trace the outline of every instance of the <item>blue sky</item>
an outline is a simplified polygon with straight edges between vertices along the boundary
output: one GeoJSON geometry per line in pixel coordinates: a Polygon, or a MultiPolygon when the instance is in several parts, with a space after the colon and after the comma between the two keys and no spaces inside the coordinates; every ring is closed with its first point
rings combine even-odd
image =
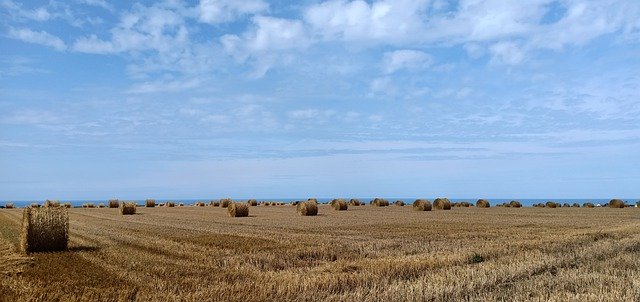
{"type": "Polygon", "coordinates": [[[44,199],[169,198],[247,198],[360,196],[486,198],[639,198],[640,173],[640,1],[595,0],[451,1],[434,0],[392,1],[304,1],[228,0],[139,2],[94,0],[46,1],[0,0],[0,200],[44,199]]]}

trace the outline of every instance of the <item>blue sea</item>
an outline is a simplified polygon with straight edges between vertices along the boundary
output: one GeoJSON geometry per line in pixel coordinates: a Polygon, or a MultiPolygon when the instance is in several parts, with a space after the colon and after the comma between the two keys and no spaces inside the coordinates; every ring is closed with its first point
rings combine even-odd
{"type": "MultiPolygon", "coordinates": [[[[603,204],[608,203],[610,199],[600,199],[596,198],[590,199],[555,199],[551,198],[545,199],[529,199],[507,198],[501,199],[488,199],[493,206],[503,203],[507,203],[513,200],[517,200],[524,206],[529,207],[537,203],[544,203],[548,201],[554,201],[562,204],[567,203],[572,204],[577,202],[581,205],[586,202],[590,202],[594,204],[603,204]]],[[[96,206],[102,203],[107,205],[109,200],[60,200],[61,203],[70,202],[73,207],[80,207],[85,203],[92,203],[96,206]]],[[[198,201],[202,201],[207,202],[214,199],[156,199],[156,204],[171,201],[178,203],[183,203],[186,205],[192,204],[198,201]]],[[[31,204],[35,202],[39,204],[43,204],[44,200],[14,201],[1,200],[0,207],[4,207],[5,203],[13,203],[15,207],[23,207],[31,204]]],[[[257,201],[275,201],[287,203],[302,200],[307,200],[307,198],[274,198],[270,199],[257,199],[257,201]]],[[[411,203],[417,198],[403,198],[383,197],[391,202],[401,200],[407,203],[411,203]]],[[[466,201],[475,204],[476,198],[449,198],[453,202],[459,202],[466,201]]],[[[628,204],[635,204],[640,201],[640,198],[622,199],[628,204]]],[[[327,203],[334,198],[317,198],[320,203],[327,203]]],[[[356,198],[366,203],[373,199],[372,197],[356,198]]],[[[126,200],[133,201],[140,205],[144,205],[146,200],[126,200]]],[[[248,199],[233,199],[236,201],[244,201],[248,199]]],[[[425,198],[433,201],[436,198],[425,198]]]]}

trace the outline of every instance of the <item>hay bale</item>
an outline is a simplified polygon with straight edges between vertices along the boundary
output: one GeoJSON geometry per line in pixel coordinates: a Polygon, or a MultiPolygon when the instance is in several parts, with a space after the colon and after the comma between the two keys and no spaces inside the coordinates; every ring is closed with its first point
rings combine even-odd
{"type": "Polygon", "coordinates": [[[233,202],[229,204],[227,208],[229,216],[232,217],[247,217],[249,214],[249,209],[250,205],[246,203],[234,202],[233,202]]]}
{"type": "Polygon", "coordinates": [[[384,207],[389,206],[389,202],[386,200],[382,198],[374,198],[371,202],[370,200],[370,204],[375,205],[373,206],[384,207]]]}
{"type": "Polygon", "coordinates": [[[305,201],[307,202],[302,202],[298,204],[297,209],[298,212],[303,216],[316,216],[318,213],[318,206],[316,202],[314,201],[305,201]]]}
{"type": "Polygon", "coordinates": [[[580,204],[578,203],[574,203],[573,202],[572,207],[576,207],[579,208],[580,206],[580,204]]]}
{"type": "Polygon", "coordinates": [[[40,205],[37,203],[31,203],[30,207],[33,208],[40,208],[40,205]]]}
{"type": "Polygon", "coordinates": [[[265,206],[270,206],[270,202],[263,202],[262,204],[265,206]]]}
{"type": "Polygon", "coordinates": [[[184,203],[178,203],[180,204],[177,206],[182,207],[184,206],[184,203]]]}
{"type": "Polygon", "coordinates": [[[476,207],[481,208],[490,208],[490,202],[488,200],[484,199],[478,199],[476,203],[476,207]]]}
{"type": "Polygon", "coordinates": [[[461,207],[471,207],[472,205],[472,204],[466,201],[464,201],[460,203],[461,205],[461,207]]]}
{"type": "Polygon", "coordinates": [[[568,203],[563,203],[562,207],[570,207],[570,204],[568,203]]]}
{"type": "Polygon", "coordinates": [[[136,212],[136,208],[137,206],[135,202],[121,202],[119,207],[121,215],[134,215],[136,212]]]}
{"type": "Polygon", "coordinates": [[[225,208],[226,208],[232,203],[233,203],[232,199],[228,198],[223,198],[225,199],[220,199],[220,207],[225,208]]]}
{"type": "Polygon", "coordinates": [[[451,202],[446,198],[436,198],[433,203],[433,208],[437,210],[451,210],[451,202]]]}
{"type": "Polygon", "coordinates": [[[583,207],[588,208],[594,208],[595,206],[594,204],[590,202],[587,202],[583,204],[583,207]]]}
{"type": "Polygon", "coordinates": [[[155,207],[156,203],[155,199],[146,199],[145,202],[145,206],[148,207],[155,207]]]}
{"type": "Polygon", "coordinates": [[[67,250],[69,233],[69,224],[68,209],[60,207],[49,207],[45,208],[26,208],[23,213],[22,227],[20,237],[20,250],[25,253],[57,251],[62,251],[67,250]]]}
{"type": "Polygon", "coordinates": [[[175,202],[168,201],[170,202],[166,202],[165,205],[167,207],[175,207],[175,202]]]}
{"type": "Polygon", "coordinates": [[[348,209],[348,204],[346,200],[344,199],[335,199],[331,201],[331,205],[334,209],[335,210],[340,211],[344,211],[348,209]]]}
{"type": "Polygon", "coordinates": [[[6,209],[12,209],[14,208],[14,204],[12,203],[6,203],[5,206],[6,209]]]}
{"type": "Polygon", "coordinates": [[[99,203],[98,208],[105,208],[105,204],[103,203],[99,203]]]}
{"type": "Polygon", "coordinates": [[[118,208],[120,204],[120,201],[117,199],[110,199],[108,202],[109,209],[110,208],[118,208]]]}
{"type": "Polygon", "coordinates": [[[558,206],[558,204],[552,201],[547,201],[549,202],[546,202],[545,206],[548,208],[557,208],[558,206]]]}
{"type": "Polygon", "coordinates": [[[57,200],[46,200],[43,206],[46,208],[53,207],[59,207],[61,206],[59,201],[57,200]]]}
{"type": "Polygon", "coordinates": [[[522,207],[522,205],[519,201],[513,200],[509,203],[509,207],[520,208],[522,207]]]}
{"type": "Polygon", "coordinates": [[[418,199],[414,201],[413,205],[413,209],[419,211],[431,211],[432,209],[432,205],[430,201],[425,199],[418,199]]]}
{"type": "Polygon", "coordinates": [[[249,204],[251,206],[256,206],[258,205],[257,200],[253,199],[249,199],[247,202],[247,204],[249,204]]]}
{"type": "Polygon", "coordinates": [[[318,200],[315,198],[308,198],[307,202],[308,201],[311,201],[317,204],[318,204],[318,200]]]}
{"type": "Polygon", "coordinates": [[[195,206],[202,207],[206,206],[205,205],[205,202],[201,201],[197,201],[195,204],[195,206]]]}
{"type": "Polygon", "coordinates": [[[619,199],[613,199],[609,201],[608,206],[611,208],[623,208],[625,207],[625,203],[623,200],[619,199]]]}
{"type": "Polygon", "coordinates": [[[362,204],[360,200],[358,199],[351,199],[350,198],[349,205],[356,206],[360,206],[362,204]]]}
{"type": "Polygon", "coordinates": [[[84,205],[83,203],[83,208],[95,208],[95,205],[92,203],[85,203],[84,205]]]}
{"type": "Polygon", "coordinates": [[[405,206],[405,202],[400,200],[397,200],[394,204],[397,206],[405,206]]]}

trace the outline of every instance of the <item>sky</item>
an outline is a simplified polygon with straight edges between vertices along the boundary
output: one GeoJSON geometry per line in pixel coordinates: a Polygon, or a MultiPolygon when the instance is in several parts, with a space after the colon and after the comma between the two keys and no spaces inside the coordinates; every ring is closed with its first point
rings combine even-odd
{"type": "Polygon", "coordinates": [[[0,0],[0,200],[82,199],[272,198],[342,197],[561,198],[640,198],[640,1],[630,0],[485,0],[269,1],[265,0],[135,1],[75,0],[26,1],[0,0]]]}

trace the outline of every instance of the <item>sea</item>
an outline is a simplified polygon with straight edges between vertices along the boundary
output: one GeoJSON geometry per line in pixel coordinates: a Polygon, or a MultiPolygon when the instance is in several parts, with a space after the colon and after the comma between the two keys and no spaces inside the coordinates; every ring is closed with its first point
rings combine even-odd
{"type": "MultiPolygon", "coordinates": [[[[567,203],[571,204],[578,203],[581,205],[587,202],[593,203],[595,205],[608,203],[610,199],[595,198],[587,199],[556,199],[552,198],[538,199],[510,198],[498,198],[494,199],[488,199],[492,206],[509,202],[513,200],[519,201],[524,207],[530,207],[538,203],[545,203],[548,201],[553,201],[562,204],[567,203]]],[[[92,203],[96,206],[103,204],[108,205],[108,200],[58,200],[62,203],[71,203],[73,207],[81,207],[86,203],[92,203]]],[[[184,203],[184,205],[190,205],[200,201],[208,202],[215,199],[201,198],[203,199],[156,199],[156,204],[170,201],[178,203],[184,203]]],[[[24,207],[34,203],[43,204],[45,200],[24,200],[18,201],[0,200],[0,207],[4,207],[6,203],[13,203],[14,207],[24,207]]],[[[270,198],[268,199],[255,199],[259,202],[264,201],[272,201],[289,203],[296,201],[307,200],[307,198],[270,198]]],[[[410,205],[416,198],[381,197],[392,203],[399,200],[403,201],[410,205]]],[[[476,198],[449,198],[453,202],[461,202],[466,201],[475,204],[476,198]]],[[[621,198],[628,204],[634,205],[640,202],[640,198],[621,198]]],[[[319,203],[327,203],[334,198],[317,198],[319,203]]],[[[356,198],[368,204],[373,197],[356,198]]],[[[144,205],[146,200],[127,200],[125,201],[134,201],[139,205],[144,205]]],[[[245,201],[248,199],[232,199],[235,201],[245,201]]],[[[435,198],[427,198],[429,200],[434,200],[435,198]]]]}

